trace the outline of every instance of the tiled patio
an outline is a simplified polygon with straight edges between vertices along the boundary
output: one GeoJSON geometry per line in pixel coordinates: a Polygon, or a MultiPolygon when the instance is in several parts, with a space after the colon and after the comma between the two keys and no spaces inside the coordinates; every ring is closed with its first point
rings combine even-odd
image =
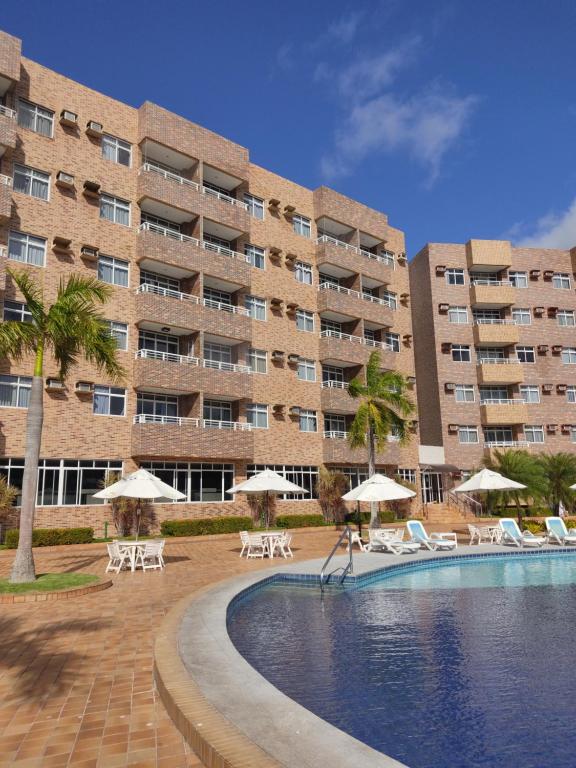
{"type": "MultiPolygon", "coordinates": [[[[0,765],[32,768],[145,766],[180,767],[202,765],[172,724],[154,690],[152,672],[153,647],[156,629],[169,608],[180,598],[201,587],[236,574],[270,567],[270,561],[240,561],[237,535],[194,539],[168,540],[166,547],[167,571],[114,575],[114,587],[103,592],[57,603],[38,603],[2,606],[0,617],[0,765]]],[[[81,571],[103,574],[107,561],[104,544],[35,549],[37,571],[81,571]]],[[[325,556],[337,537],[335,531],[302,531],[295,533],[295,561],[325,556]]],[[[0,550],[0,577],[8,574],[14,552],[0,550]]]]}

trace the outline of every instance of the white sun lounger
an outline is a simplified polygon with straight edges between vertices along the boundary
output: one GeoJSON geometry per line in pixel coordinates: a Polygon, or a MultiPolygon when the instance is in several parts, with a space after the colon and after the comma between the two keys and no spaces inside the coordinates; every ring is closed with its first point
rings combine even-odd
{"type": "Polygon", "coordinates": [[[498,522],[502,532],[501,544],[511,544],[517,547],[542,547],[546,542],[546,538],[535,535],[528,531],[521,532],[515,519],[509,518],[503,518],[498,522]]]}
{"type": "Polygon", "coordinates": [[[448,550],[457,548],[457,539],[456,534],[451,532],[433,533],[428,535],[421,521],[409,520],[406,525],[412,541],[417,542],[430,550],[448,550]]]}
{"type": "Polygon", "coordinates": [[[381,531],[377,529],[369,531],[370,540],[365,551],[371,551],[382,550],[396,555],[405,554],[413,554],[420,548],[420,544],[415,541],[404,541],[395,535],[385,534],[381,531]]]}
{"type": "Polygon", "coordinates": [[[545,520],[546,527],[548,532],[548,541],[551,543],[557,543],[561,545],[565,545],[576,544],[576,529],[572,529],[568,530],[563,519],[559,517],[547,517],[545,520]]]}

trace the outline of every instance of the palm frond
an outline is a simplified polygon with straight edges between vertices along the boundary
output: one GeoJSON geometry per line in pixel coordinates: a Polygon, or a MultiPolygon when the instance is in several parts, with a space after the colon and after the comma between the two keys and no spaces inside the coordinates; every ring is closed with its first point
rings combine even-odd
{"type": "Polygon", "coordinates": [[[366,365],[366,383],[368,390],[372,391],[377,388],[380,377],[382,375],[381,368],[381,361],[379,351],[372,351],[366,365]]]}
{"type": "Polygon", "coordinates": [[[359,377],[355,377],[348,383],[348,392],[351,397],[356,398],[366,395],[368,391],[366,386],[359,377]]]}
{"type": "Polygon", "coordinates": [[[26,354],[35,352],[36,347],[39,336],[38,330],[34,324],[17,321],[7,321],[0,324],[0,357],[6,357],[19,362],[26,354]]]}
{"type": "Polygon", "coordinates": [[[7,272],[22,294],[33,321],[40,329],[45,325],[46,312],[43,297],[43,293],[41,287],[35,283],[33,278],[28,272],[9,269],[8,267],[7,272]]]}
{"type": "Polygon", "coordinates": [[[366,440],[369,424],[369,408],[367,403],[363,402],[359,407],[352,422],[348,431],[348,440],[351,447],[356,448],[364,447],[366,444],[366,440]]]}

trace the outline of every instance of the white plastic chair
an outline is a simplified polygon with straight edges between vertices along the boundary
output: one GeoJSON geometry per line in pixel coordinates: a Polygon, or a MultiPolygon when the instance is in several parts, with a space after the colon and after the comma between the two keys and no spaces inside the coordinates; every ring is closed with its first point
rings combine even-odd
{"type": "Polygon", "coordinates": [[[109,562],[106,568],[106,573],[111,572],[119,573],[126,562],[129,562],[130,558],[128,553],[121,550],[118,541],[113,541],[112,543],[108,543],[107,547],[109,558],[109,562]]]}
{"type": "Polygon", "coordinates": [[[263,558],[268,552],[268,547],[267,543],[261,535],[257,534],[248,534],[247,558],[254,558],[258,557],[263,558]]]}
{"type": "Polygon", "coordinates": [[[242,546],[242,548],[239,557],[243,556],[246,549],[248,548],[249,544],[249,535],[247,531],[240,531],[239,533],[242,546]]]}
{"type": "Polygon", "coordinates": [[[143,570],[158,569],[162,569],[164,565],[162,554],[164,543],[163,541],[147,541],[143,548],[138,550],[136,557],[136,568],[139,562],[143,570]]]}
{"type": "Polygon", "coordinates": [[[293,554],[290,546],[292,541],[292,533],[285,532],[287,533],[282,534],[276,539],[274,541],[273,545],[273,550],[277,547],[284,558],[293,557],[293,554]]]}

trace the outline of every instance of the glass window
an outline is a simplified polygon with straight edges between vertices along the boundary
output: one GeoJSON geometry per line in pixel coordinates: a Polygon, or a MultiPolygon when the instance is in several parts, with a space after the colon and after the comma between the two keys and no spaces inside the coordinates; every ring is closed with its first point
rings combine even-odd
{"type": "Polygon", "coordinates": [[[468,324],[468,311],[466,306],[453,306],[449,308],[448,314],[449,322],[456,324],[468,324]]]}
{"type": "Polygon", "coordinates": [[[271,470],[292,482],[309,492],[304,495],[300,494],[284,494],[277,497],[284,500],[289,499],[309,500],[317,498],[318,467],[315,466],[269,465],[248,465],[247,472],[247,477],[251,477],[254,475],[267,469],[271,470]]]}
{"type": "Polygon", "coordinates": [[[452,345],[451,350],[452,356],[452,360],[458,362],[470,362],[471,360],[470,345],[452,345]]]}
{"type": "Polygon", "coordinates": [[[557,317],[558,325],[562,327],[572,327],[576,325],[575,312],[572,310],[558,310],[556,317],[557,317]]]}
{"type": "Polygon", "coordinates": [[[564,348],[561,355],[563,364],[576,364],[576,348],[564,348]]]}
{"type": "Polygon", "coordinates": [[[260,269],[265,269],[265,253],[264,249],[254,245],[250,244],[246,244],[244,248],[244,252],[247,257],[247,261],[254,267],[260,269]]]}
{"type": "Polygon", "coordinates": [[[265,404],[261,404],[251,403],[246,406],[246,414],[247,422],[256,428],[268,429],[268,406],[265,404]]]}
{"type": "Polygon", "coordinates": [[[314,313],[312,312],[301,309],[296,310],[296,326],[297,330],[308,332],[314,332],[314,313]]]}
{"type": "Polygon", "coordinates": [[[96,385],[94,389],[93,406],[93,413],[96,415],[125,416],[126,404],[126,391],[124,388],[96,385]]]}
{"type": "Polygon", "coordinates": [[[526,272],[518,271],[511,271],[508,276],[511,283],[515,288],[527,288],[528,283],[527,274],[526,272]]]}
{"type": "Polygon", "coordinates": [[[210,363],[209,367],[224,368],[232,364],[232,347],[228,345],[211,342],[204,342],[204,358],[205,362],[210,363]]]}
{"type": "Polygon", "coordinates": [[[400,352],[400,338],[399,334],[389,331],[385,331],[385,343],[391,347],[391,351],[398,353],[400,352]]]}
{"type": "Polygon", "coordinates": [[[541,444],[545,442],[544,435],[544,431],[543,426],[525,425],[524,428],[524,435],[527,442],[532,443],[537,443],[541,444]]]}
{"type": "Polygon", "coordinates": [[[459,442],[467,444],[479,442],[478,427],[474,426],[460,426],[458,429],[458,434],[459,442]]]}
{"type": "Polygon", "coordinates": [[[455,398],[456,402],[475,402],[475,393],[473,385],[457,384],[455,387],[455,398]]]}
{"type": "Polygon", "coordinates": [[[315,410],[300,409],[299,424],[300,431],[307,432],[317,432],[317,415],[315,410]]]}
{"type": "Polygon", "coordinates": [[[446,284],[451,285],[465,285],[464,269],[450,268],[445,271],[446,284]]]}
{"type": "Polygon", "coordinates": [[[571,385],[567,387],[566,393],[567,401],[571,403],[576,403],[576,386],[571,385]]]}
{"type": "MultiPolygon", "coordinates": [[[[152,231],[155,231],[167,236],[180,235],[181,229],[180,224],[151,214],[144,211],[140,211],[140,220],[142,224],[148,224],[152,226],[152,231]]],[[[174,238],[179,240],[179,237],[174,238]]]]}
{"type": "Polygon", "coordinates": [[[508,446],[514,444],[514,439],[512,429],[509,427],[493,427],[493,428],[484,428],[484,438],[485,442],[494,446],[508,446]]]}
{"type": "Polygon", "coordinates": [[[14,164],[13,189],[18,192],[43,200],[48,201],[50,189],[50,174],[35,169],[24,165],[14,164]]]}
{"type": "Polygon", "coordinates": [[[512,320],[518,325],[531,325],[531,310],[528,308],[512,308],[512,320]]]}
{"type": "Polygon", "coordinates": [[[116,321],[106,320],[105,323],[109,329],[110,335],[116,339],[118,349],[122,351],[127,351],[128,345],[128,324],[116,321]]]}
{"type": "Polygon", "coordinates": [[[226,309],[233,306],[231,293],[205,286],[203,293],[203,298],[206,305],[222,309],[222,308],[226,309]]]}
{"type": "Polygon", "coordinates": [[[32,378],[28,377],[13,375],[0,375],[0,407],[24,408],[28,407],[32,382],[32,378]]]}
{"type": "Polygon", "coordinates": [[[180,292],[181,288],[181,283],[179,279],[167,276],[157,273],[150,272],[145,270],[140,270],[140,285],[150,285],[168,290],[180,292]]]}
{"type": "Polygon", "coordinates": [[[256,373],[267,374],[267,351],[251,348],[248,352],[247,364],[251,367],[252,372],[256,373]]]}
{"type": "Polygon", "coordinates": [[[37,266],[44,266],[46,253],[46,239],[20,232],[11,231],[9,235],[8,250],[8,259],[37,266]]]}
{"type": "Polygon", "coordinates": [[[264,219],[264,200],[248,193],[244,193],[244,201],[248,207],[248,211],[250,215],[257,219],[262,220],[264,219]]]}
{"type": "Polygon", "coordinates": [[[553,288],[557,289],[570,290],[571,288],[571,279],[569,273],[554,273],[552,281],[553,288]]]}
{"type": "Polygon", "coordinates": [[[104,134],[101,142],[102,150],[102,157],[113,162],[130,167],[131,163],[131,144],[116,137],[104,134]]]}
{"type": "Polygon", "coordinates": [[[524,363],[535,363],[535,354],[534,347],[530,346],[516,346],[516,354],[519,362],[524,363]]]}
{"type": "Polygon", "coordinates": [[[19,126],[26,128],[46,137],[52,137],[53,133],[54,112],[31,102],[20,99],[18,100],[17,121],[19,126]]]}
{"type": "Polygon", "coordinates": [[[5,300],[3,310],[3,319],[7,321],[28,322],[32,322],[32,316],[28,309],[27,304],[22,302],[5,300]]]}
{"type": "Polygon", "coordinates": [[[98,279],[102,281],[110,284],[124,287],[128,287],[129,277],[129,262],[111,256],[99,255],[98,260],[98,279]]]}
{"type": "Polygon", "coordinates": [[[310,238],[311,236],[311,223],[310,219],[296,213],[293,217],[293,229],[295,233],[305,237],[310,238]]]}
{"type": "Polygon", "coordinates": [[[521,385],[519,388],[521,398],[522,398],[525,403],[540,403],[540,388],[536,385],[521,385]]]}
{"type": "Polygon", "coordinates": [[[154,417],[161,421],[164,418],[168,419],[178,417],[178,397],[176,396],[158,394],[154,393],[137,392],[137,415],[146,415],[154,417]]]}
{"type": "MultiPolygon", "coordinates": [[[[171,503],[191,503],[232,501],[232,496],[225,491],[234,484],[234,466],[230,464],[193,463],[177,462],[143,462],[140,467],[147,469],[168,484],[185,494],[185,498],[171,503]]],[[[167,503],[166,499],[161,503],[167,503]]]]}
{"type": "Polygon", "coordinates": [[[245,307],[248,311],[251,318],[258,320],[265,321],[266,319],[266,300],[262,298],[248,295],[249,296],[245,296],[245,307]]]}
{"type": "Polygon", "coordinates": [[[177,355],[179,352],[179,340],[177,336],[153,332],[151,331],[139,330],[139,341],[138,348],[141,350],[149,350],[155,352],[173,354],[177,355]]]}
{"type": "Polygon", "coordinates": [[[316,370],[315,361],[313,360],[303,358],[299,358],[297,371],[297,375],[298,379],[312,382],[316,381],[316,370]]]}
{"type": "Polygon", "coordinates": [[[397,308],[397,295],[394,293],[387,290],[381,290],[381,298],[391,309],[396,310],[397,308]]]}
{"type": "Polygon", "coordinates": [[[326,384],[335,384],[344,383],[344,370],[338,367],[329,365],[322,365],[322,382],[326,384]]]}
{"type": "Polygon", "coordinates": [[[324,437],[341,438],[345,437],[347,432],[346,427],[346,418],[344,415],[336,414],[325,414],[324,419],[324,437]]]}
{"type": "Polygon", "coordinates": [[[295,278],[298,282],[310,285],[312,285],[313,280],[312,275],[312,266],[309,264],[301,261],[297,261],[295,265],[295,278]]]}
{"type": "Polygon", "coordinates": [[[100,196],[100,218],[125,226],[130,226],[130,203],[117,197],[102,193],[100,196]]]}
{"type": "Polygon", "coordinates": [[[203,417],[204,421],[203,426],[207,428],[226,428],[228,429],[233,427],[232,416],[232,404],[226,401],[204,400],[203,409],[203,417]]]}

